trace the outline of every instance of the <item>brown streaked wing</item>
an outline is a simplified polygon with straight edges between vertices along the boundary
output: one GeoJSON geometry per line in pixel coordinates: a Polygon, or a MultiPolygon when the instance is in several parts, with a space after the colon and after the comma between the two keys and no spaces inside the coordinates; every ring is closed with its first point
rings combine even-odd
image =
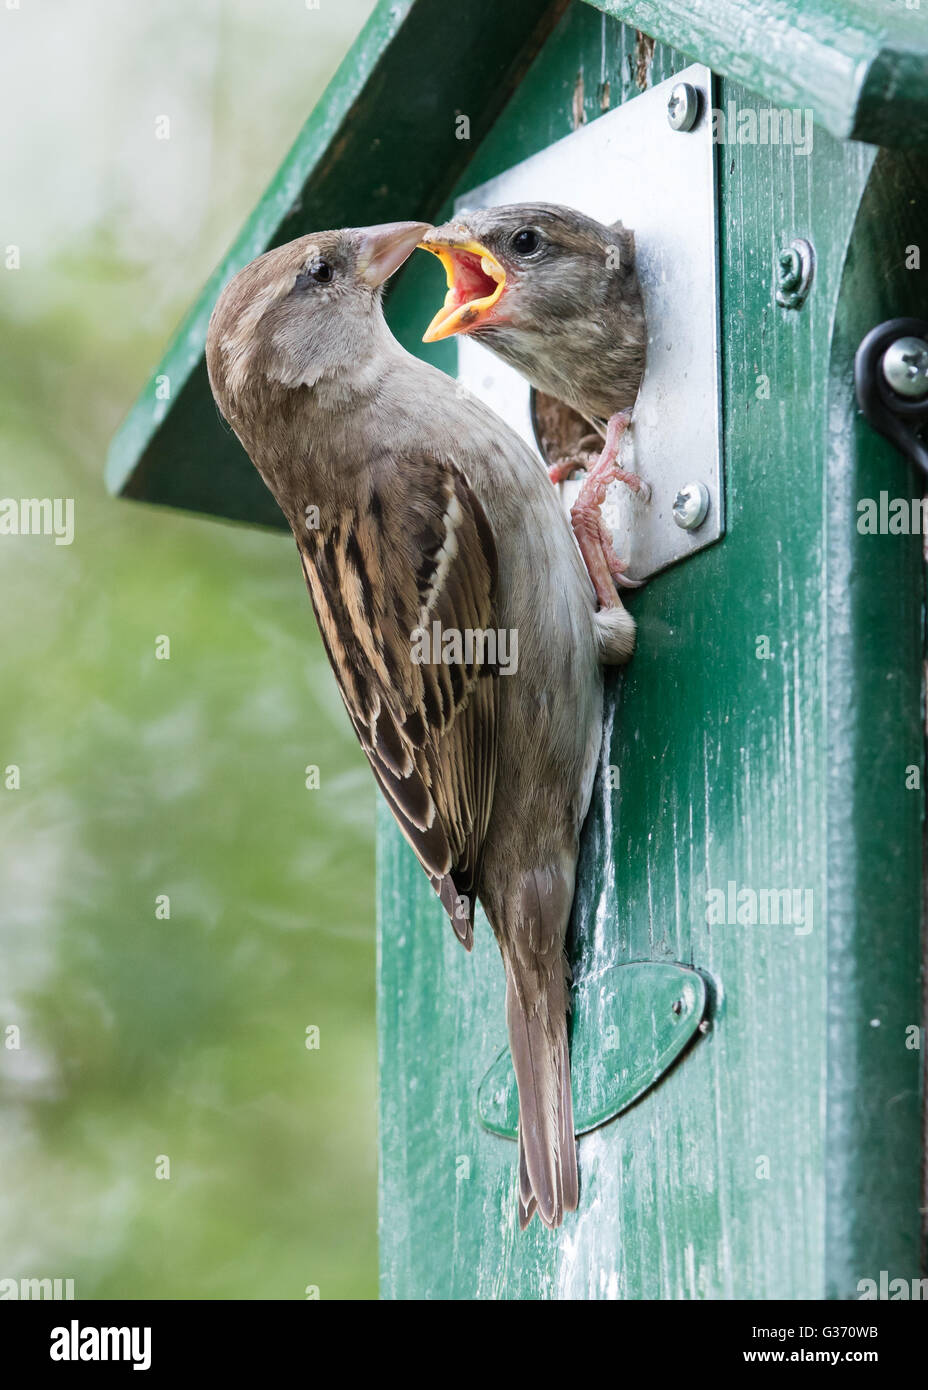
{"type": "Polygon", "coordinates": [[[413,661],[413,630],[439,622],[442,633],[493,629],[496,621],[497,556],[493,536],[482,506],[459,469],[427,456],[386,461],[372,468],[370,494],[330,525],[325,533],[296,537],[304,571],[322,637],[351,720],[391,810],[444,905],[457,936],[470,950],[482,850],[495,787],[498,670],[490,665],[413,661]]]}

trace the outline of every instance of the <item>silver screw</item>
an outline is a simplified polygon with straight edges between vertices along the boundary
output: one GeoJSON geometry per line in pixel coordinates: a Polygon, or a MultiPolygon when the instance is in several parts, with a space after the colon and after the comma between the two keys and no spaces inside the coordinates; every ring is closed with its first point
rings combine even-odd
{"type": "Polygon", "coordinates": [[[667,108],[668,121],[673,130],[684,132],[691,130],[696,122],[699,112],[699,91],[689,83],[679,83],[672,89],[667,108]]]}
{"type": "Polygon", "coordinates": [[[914,399],[921,399],[928,395],[928,341],[914,337],[901,337],[891,344],[884,354],[882,364],[884,377],[889,385],[898,395],[914,399]]]}
{"type": "Polygon", "coordinates": [[[708,511],[710,499],[708,490],[702,482],[688,482],[677,494],[672,507],[673,518],[678,527],[687,531],[696,529],[704,522],[708,511]]]}

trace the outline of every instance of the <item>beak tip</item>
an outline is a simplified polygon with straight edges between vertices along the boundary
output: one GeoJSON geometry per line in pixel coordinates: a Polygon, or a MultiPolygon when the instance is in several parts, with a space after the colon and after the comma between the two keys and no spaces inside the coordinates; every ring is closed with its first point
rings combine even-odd
{"type": "Polygon", "coordinates": [[[431,229],[431,225],[423,222],[406,222],[387,224],[361,229],[359,272],[362,279],[373,288],[378,288],[405,262],[425,233],[431,229]]]}

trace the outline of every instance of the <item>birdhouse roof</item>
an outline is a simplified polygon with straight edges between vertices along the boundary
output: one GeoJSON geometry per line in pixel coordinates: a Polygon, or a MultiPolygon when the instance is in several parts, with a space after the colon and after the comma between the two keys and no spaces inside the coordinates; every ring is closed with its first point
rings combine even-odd
{"type": "MultiPolygon", "coordinates": [[[[381,0],[224,259],[212,274],[111,444],[106,467],[106,485],[116,494],[255,523],[282,524],[278,511],[233,434],[220,420],[209,389],[203,352],[209,318],[221,287],[244,265],[265,250],[312,229],[434,217],[568,4],[565,0],[471,0],[451,11],[442,0],[381,0]],[[456,110],[469,118],[469,140],[460,140],[449,114],[449,91],[456,110]]],[[[899,0],[747,0],[583,0],[764,95],[772,105],[813,110],[817,123],[838,138],[892,145],[928,144],[928,10],[909,9],[899,0]]]]}

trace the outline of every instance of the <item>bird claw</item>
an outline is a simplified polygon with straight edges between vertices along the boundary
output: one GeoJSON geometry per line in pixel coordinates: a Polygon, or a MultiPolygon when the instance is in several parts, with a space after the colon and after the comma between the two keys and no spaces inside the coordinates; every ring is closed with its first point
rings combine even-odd
{"type": "Polygon", "coordinates": [[[558,485],[567,480],[576,470],[585,467],[580,460],[565,458],[557,461],[549,466],[548,473],[552,484],[558,485]]]}
{"type": "Polygon", "coordinates": [[[633,590],[645,587],[647,581],[633,579],[625,574],[617,574],[613,572],[613,580],[620,587],[633,590]]]}
{"type": "Polygon", "coordinates": [[[611,533],[604,520],[600,514],[599,521],[599,529],[603,556],[609,569],[612,578],[617,586],[628,589],[637,589],[644,586],[645,581],[632,579],[626,572],[629,562],[619,558],[615,552],[611,533]]]}
{"type": "Polygon", "coordinates": [[[628,565],[615,554],[611,534],[600,512],[603,490],[588,478],[571,510],[571,521],[577,542],[601,607],[605,610],[616,606],[615,586],[630,589],[641,588],[642,582],[628,577],[626,573],[628,565]]]}

